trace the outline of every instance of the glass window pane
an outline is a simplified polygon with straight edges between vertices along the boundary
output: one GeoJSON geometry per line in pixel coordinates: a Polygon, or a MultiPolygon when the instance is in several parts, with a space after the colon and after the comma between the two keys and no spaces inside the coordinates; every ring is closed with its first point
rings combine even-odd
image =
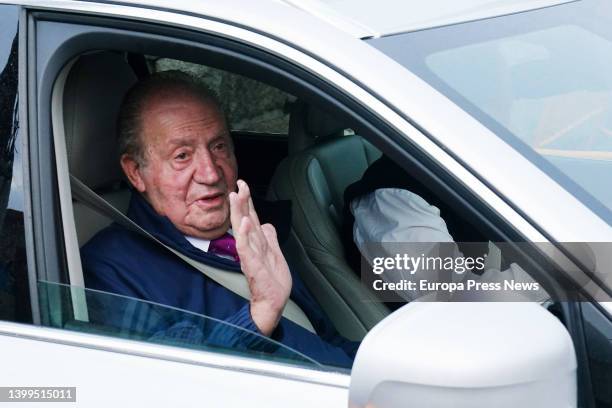
{"type": "Polygon", "coordinates": [[[432,71],[462,95],[500,123],[534,150],[580,184],[610,207],[612,202],[611,192],[604,179],[596,176],[606,169],[605,162],[612,162],[612,76],[601,67],[608,67],[612,62],[612,42],[576,26],[565,25],[435,53],[425,60],[432,71]],[[599,61],[585,65],[584,61],[599,61]]]}
{"type": "Polygon", "coordinates": [[[612,172],[612,76],[609,67],[612,63],[612,3],[600,0],[585,0],[532,11],[372,40],[371,44],[392,57],[446,95],[549,174],[606,220],[612,220],[612,190],[606,176],[612,172]]]}
{"type": "Polygon", "coordinates": [[[96,290],[50,282],[38,281],[38,288],[41,299],[46,299],[41,304],[54,305],[52,309],[41,310],[46,325],[56,328],[175,346],[226,354],[257,358],[320,368],[320,364],[301,353],[271,339],[223,321],[181,309],[129,297],[96,290]],[[86,299],[89,321],[75,320],[70,313],[72,302],[76,299],[86,299]],[[57,311],[63,310],[64,314],[57,311]]]}

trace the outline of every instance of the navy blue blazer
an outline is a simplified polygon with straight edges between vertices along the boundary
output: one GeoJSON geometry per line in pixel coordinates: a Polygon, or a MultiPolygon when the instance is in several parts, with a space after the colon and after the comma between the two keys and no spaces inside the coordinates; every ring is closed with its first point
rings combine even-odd
{"type": "MultiPolygon", "coordinates": [[[[298,359],[298,353],[305,355],[304,360],[313,359],[319,363],[350,368],[359,343],[349,341],[338,334],[330,321],[296,274],[292,271],[293,286],[290,297],[306,314],[316,330],[317,336],[283,317],[270,338],[299,352],[289,352],[261,335],[250,315],[249,302],[211,280],[167,250],[145,238],[116,224],[112,224],[95,235],[81,250],[86,287],[125,296],[111,296],[89,291],[88,300],[91,321],[119,332],[120,336],[178,343],[200,348],[225,349],[231,348],[233,352],[274,354],[276,358],[298,359]],[[149,302],[136,302],[126,297],[142,299],[149,302]],[[209,317],[204,319],[194,314],[209,317]]],[[[133,193],[127,216],[167,245],[198,261],[236,273],[242,273],[238,263],[206,253],[191,245],[167,217],[160,216],[140,194],[133,193]]],[[[262,222],[266,222],[267,213],[278,213],[278,211],[265,211],[265,203],[255,203],[262,222]]],[[[285,235],[286,226],[280,226],[279,237],[285,235]]]]}

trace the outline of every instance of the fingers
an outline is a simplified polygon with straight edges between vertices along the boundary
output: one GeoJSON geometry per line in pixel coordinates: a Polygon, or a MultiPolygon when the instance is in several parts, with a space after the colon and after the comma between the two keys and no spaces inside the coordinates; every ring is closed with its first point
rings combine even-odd
{"type": "Polygon", "coordinates": [[[235,231],[239,231],[242,218],[249,215],[249,207],[248,200],[250,197],[250,192],[248,187],[244,181],[237,180],[238,192],[230,192],[229,196],[230,204],[230,219],[232,227],[235,231]]]}
{"type": "Polygon", "coordinates": [[[249,239],[249,234],[252,228],[249,218],[245,216],[241,218],[239,228],[234,231],[236,242],[236,248],[239,255],[241,259],[248,259],[247,256],[251,256],[251,249],[249,239]]]}
{"type": "Polygon", "coordinates": [[[254,208],[253,202],[251,198],[249,196],[248,203],[249,209],[249,213],[250,217],[255,225],[260,226],[260,222],[257,214],[254,208]]]}
{"type": "Polygon", "coordinates": [[[250,190],[247,184],[242,180],[237,180],[238,192],[238,198],[240,209],[242,216],[249,216],[249,208],[248,201],[250,197],[250,190]]]}
{"type": "Polygon", "coordinates": [[[262,254],[266,251],[268,247],[267,240],[260,226],[255,226],[251,218],[244,216],[241,222],[241,228],[240,233],[241,237],[245,240],[246,245],[254,252],[256,256],[260,256],[262,254]]]}
{"type": "Polygon", "coordinates": [[[229,196],[230,208],[230,220],[232,227],[236,234],[237,234],[240,229],[241,225],[241,220],[243,216],[240,206],[239,201],[238,194],[235,192],[230,192],[229,196]]]}
{"type": "Polygon", "coordinates": [[[276,231],[272,224],[267,223],[262,225],[261,224],[261,228],[268,244],[271,249],[276,253],[281,253],[280,247],[278,241],[276,231]]]}
{"type": "Polygon", "coordinates": [[[254,250],[259,251],[266,248],[267,244],[267,240],[262,231],[259,220],[252,201],[248,185],[242,180],[237,180],[238,193],[230,193],[230,220],[234,229],[237,234],[241,234],[241,223],[245,217],[249,219],[251,227],[248,230],[248,234],[245,235],[248,245],[253,246],[254,250]]]}
{"type": "Polygon", "coordinates": [[[229,194],[230,204],[230,218],[234,232],[238,254],[242,260],[248,260],[254,257],[261,261],[265,258],[271,255],[275,257],[280,254],[280,250],[276,236],[276,233],[273,226],[268,224],[262,226],[255,210],[248,185],[243,180],[237,180],[238,193],[233,192],[229,194]]]}
{"type": "Polygon", "coordinates": [[[274,260],[275,267],[273,272],[280,281],[285,281],[288,288],[289,292],[292,284],[292,280],[286,260],[280,248],[275,228],[270,224],[263,224],[261,228],[267,241],[268,252],[274,260]],[[284,267],[280,267],[280,265],[284,265],[284,267]]]}
{"type": "Polygon", "coordinates": [[[230,210],[231,214],[230,216],[233,227],[237,229],[239,228],[239,221],[244,216],[248,216],[253,222],[254,226],[259,227],[260,223],[259,219],[254,207],[251,196],[249,187],[248,187],[247,183],[242,180],[238,180],[237,183],[238,189],[238,193],[230,193],[229,197],[230,199],[230,210]]]}
{"type": "Polygon", "coordinates": [[[241,200],[241,207],[244,213],[250,217],[256,227],[260,225],[258,217],[253,204],[252,197],[250,192],[250,188],[248,187],[247,183],[242,180],[238,180],[237,183],[239,190],[239,196],[241,200]]]}
{"type": "MultiPolygon", "coordinates": [[[[248,203],[249,214],[255,225],[257,226],[261,225],[256,211],[255,210],[252,198],[249,192],[248,203]]],[[[246,182],[245,185],[246,187],[246,182]]]]}

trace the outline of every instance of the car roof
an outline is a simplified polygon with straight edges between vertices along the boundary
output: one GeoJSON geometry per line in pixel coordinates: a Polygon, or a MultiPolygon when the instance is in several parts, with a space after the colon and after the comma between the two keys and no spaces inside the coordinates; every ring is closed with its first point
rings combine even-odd
{"type": "Polygon", "coordinates": [[[294,14],[289,9],[298,10],[358,38],[371,38],[482,19],[516,13],[581,0],[404,0],[379,0],[375,2],[368,0],[233,0],[224,2],[203,0],[196,1],[120,0],[112,3],[123,3],[210,16],[217,14],[221,17],[229,11],[239,15],[242,9],[257,10],[262,20],[267,20],[272,24],[285,13],[294,14]]]}
{"type": "Polygon", "coordinates": [[[343,19],[368,31],[370,36],[375,37],[464,22],[504,15],[570,2],[576,0],[379,0],[374,2],[370,0],[282,0],[285,2],[308,12],[325,20],[331,20],[338,21],[343,19]]]}

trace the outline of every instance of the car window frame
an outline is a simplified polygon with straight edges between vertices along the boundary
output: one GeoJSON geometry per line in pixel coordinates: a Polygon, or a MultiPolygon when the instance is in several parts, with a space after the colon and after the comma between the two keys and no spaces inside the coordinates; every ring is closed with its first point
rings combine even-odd
{"type": "MultiPolygon", "coordinates": [[[[63,225],[59,220],[63,218],[60,210],[62,197],[59,193],[59,186],[55,162],[57,158],[54,143],[49,143],[53,140],[51,127],[51,106],[41,104],[38,108],[37,116],[39,120],[38,132],[30,132],[30,137],[37,139],[39,150],[38,155],[41,149],[47,160],[40,161],[36,164],[48,165],[51,183],[46,183],[47,186],[52,185],[52,194],[48,194],[38,204],[41,211],[46,211],[49,216],[40,223],[50,222],[56,225],[63,225]]],[[[47,235],[37,240],[45,250],[45,260],[49,261],[49,255],[53,253],[57,255],[51,262],[47,262],[44,266],[53,265],[45,270],[37,270],[38,279],[56,281],[69,281],[70,269],[67,264],[67,243],[70,239],[53,239],[58,234],[43,228],[47,235]],[[54,264],[64,265],[54,269],[54,264]]],[[[54,69],[50,70],[38,70],[36,77],[41,81],[37,87],[43,96],[38,95],[37,100],[46,100],[45,94],[52,99],[56,84],[56,80],[66,67],[65,63],[71,61],[74,57],[90,49],[81,50],[72,55],[62,50],[56,54],[57,49],[52,51],[53,56],[49,58],[54,69]],[[57,56],[57,61],[52,59],[57,56]]],[[[321,373],[326,373],[330,369],[337,374],[348,375],[343,368],[327,367],[324,371],[307,366],[300,368],[311,372],[310,377],[319,378],[321,373]]],[[[52,300],[56,303],[50,307],[61,315],[74,313],[74,309],[63,309],[59,302],[52,300]]],[[[275,369],[262,372],[265,376],[271,371],[281,370],[286,364],[267,361],[271,367],[278,367],[275,369]]],[[[253,360],[254,365],[261,359],[250,358],[242,356],[236,356],[237,364],[244,365],[245,360],[253,360]]],[[[40,18],[40,13],[35,13],[31,17],[34,26],[46,17],[40,18]]],[[[37,42],[36,56],[38,61],[43,60],[47,63],[46,55],[41,57],[38,47],[39,43],[37,42]]],[[[49,301],[53,296],[46,295],[42,297],[41,302],[49,301]]],[[[82,45],[89,41],[90,37],[85,36],[82,45]]],[[[50,326],[54,322],[46,321],[43,326],[50,326]]],[[[34,181],[31,187],[35,191],[37,186],[34,181]]],[[[72,226],[67,226],[71,231],[75,228],[72,220],[72,226]]],[[[139,45],[132,39],[134,48],[139,45]]],[[[96,28],[106,30],[104,26],[96,28]]],[[[44,196],[44,192],[39,192],[40,196],[44,196]]],[[[41,165],[38,170],[42,175],[41,165]]],[[[53,15],[61,19],[61,15],[53,15]]],[[[47,38],[46,34],[40,37],[47,38]]],[[[305,376],[301,375],[303,381],[305,376]]],[[[42,15],[47,16],[43,11],[42,15]]],[[[317,378],[317,382],[322,381],[317,378]]]]}
{"type": "MultiPolygon", "coordinates": [[[[356,108],[361,108],[361,115],[351,111],[338,112],[345,117],[351,114],[350,119],[359,118],[365,124],[364,128],[359,129],[359,133],[373,142],[384,152],[398,162],[404,163],[408,159],[411,163],[410,170],[415,172],[420,176],[438,181],[439,183],[446,182],[448,191],[440,191],[441,194],[450,193],[468,207],[480,207],[473,212],[480,214],[485,209],[482,203],[488,202],[482,199],[474,200],[470,203],[463,197],[459,196],[458,192],[466,193],[466,187],[453,178],[448,177],[447,172],[437,163],[433,162],[432,158],[427,156],[413,143],[398,135],[397,130],[392,128],[357,103],[356,108]],[[425,162],[435,166],[435,172],[423,165],[425,162]],[[441,179],[440,174],[444,174],[445,180],[441,179]],[[372,123],[383,129],[375,128],[372,123]],[[447,185],[452,185],[451,189],[447,185]]],[[[516,233],[511,229],[504,231],[492,222],[483,217],[478,217],[483,221],[494,231],[496,236],[512,237],[517,238],[516,233]]],[[[316,93],[322,99],[331,99],[329,94],[338,97],[329,90],[333,89],[329,83],[322,83],[318,77],[320,90],[313,90],[311,85],[311,92],[316,93]]],[[[39,127],[44,133],[46,126],[39,127]]],[[[58,276],[45,276],[49,278],[58,278],[58,276]]],[[[44,14],[40,16],[41,20],[46,18],[44,14]]],[[[88,48],[95,49],[95,45],[88,48]]],[[[46,142],[39,138],[39,142],[46,142]]],[[[48,115],[42,114],[45,119],[48,115]]],[[[293,80],[298,83],[298,78],[293,80]]],[[[44,82],[42,86],[48,86],[44,82]]],[[[54,74],[44,74],[52,76],[54,74]]],[[[54,208],[52,204],[49,208],[54,208]]],[[[105,26],[102,22],[101,27],[105,26]]]]}
{"type": "MultiPolygon", "coordinates": [[[[14,150],[19,151],[21,156],[20,165],[13,163],[13,173],[18,172],[22,182],[20,193],[22,201],[23,228],[25,252],[24,257],[27,286],[28,296],[27,304],[21,306],[24,316],[14,316],[19,321],[26,323],[38,323],[36,311],[38,306],[37,296],[32,295],[35,279],[35,266],[32,252],[31,217],[29,182],[29,167],[27,131],[28,120],[27,107],[26,47],[27,43],[26,39],[27,27],[26,13],[20,5],[14,4],[2,4],[4,9],[14,11],[16,16],[14,21],[16,29],[15,37],[6,40],[11,43],[16,39],[17,43],[16,99],[13,113],[16,126],[16,135],[14,150]]],[[[14,190],[11,185],[9,191],[14,190]]],[[[0,66],[1,70],[6,67],[0,66]]]]}
{"type": "MultiPolygon", "coordinates": [[[[440,183],[445,182],[452,185],[458,180],[442,180],[429,168],[423,165],[423,162],[429,163],[432,159],[422,148],[426,144],[428,149],[438,149],[435,163],[442,168],[445,175],[449,172],[449,168],[461,169],[466,174],[470,174],[461,164],[455,161],[452,157],[445,154],[439,146],[428,145],[431,141],[417,128],[400,116],[394,117],[391,123],[395,125],[400,124],[399,129],[388,123],[388,117],[380,116],[380,112],[384,111],[387,115],[391,115],[387,107],[376,104],[376,108],[363,108],[359,102],[353,100],[357,107],[362,107],[361,115],[349,111],[353,118],[357,116],[365,116],[367,124],[377,124],[380,128],[371,128],[365,130],[381,149],[395,160],[408,160],[425,176],[440,183]],[[408,140],[401,134],[408,134],[416,140],[408,140]],[[400,129],[409,129],[409,131],[401,133],[400,129]],[[387,136],[381,128],[388,131],[387,136]],[[404,146],[410,146],[409,150],[404,146]]],[[[473,178],[466,183],[470,186],[469,192],[471,197],[477,197],[477,204],[484,206],[479,210],[492,216],[487,220],[504,218],[500,226],[493,226],[504,236],[542,237],[544,241],[546,239],[532,225],[505,203],[499,201],[499,197],[485,185],[473,178]],[[508,227],[507,222],[508,218],[519,221],[508,227]],[[501,214],[492,213],[490,206],[500,211],[501,214]],[[505,232],[501,231],[502,227],[508,228],[505,232]]],[[[117,20],[121,15],[122,7],[117,6],[116,15],[117,20]]],[[[126,22],[127,26],[132,24],[138,28],[143,23],[126,22]]],[[[378,100],[375,96],[365,92],[371,100],[378,100]]],[[[191,26],[194,31],[202,26],[191,26]]],[[[465,182],[460,186],[467,190],[465,182]]],[[[79,19],[86,17],[73,17],[72,20],[79,19]]],[[[328,75],[321,76],[329,80],[328,75]]],[[[109,7],[104,11],[108,13],[109,7]]],[[[329,87],[328,83],[322,85],[329,87]]],[[[457,194],[456,190],[451,192],[457,194]]]]}
{"type": "MultiPolygon", "coordinates": [[[[294,94],[301,94],[286,87],[288,83],[294,86],[309,86],[308,90],[316,97],[336,104],[329,107],[335,108],[339,117],[360,121],[364,126],[357,131],[368,139],[397,162],[417,176],[433,182],[433,192],[461,204],[459,208],[463,216],[472,217],[486,226],[489,235],[500,241],[518,242],[528,239],[535,242],[547,242],[545,238],[517,212],[512,213],[512,223],[508,223],[504,213],[515,209],[505,208],[503,212],[499,202],[494,205],[486,198],[471,190],[472,186],[456,176],[455,171],[459,168],[466,171],[459,162],[452,173],[442,163],[438,162],[439,156],[433,157],[427,154],[417,142],[407,139],[393,127],[376,115],[370,108],[355,100],[349,98],[332,83],[326,82],[320,77],[310,77],[312,82],[308,83],[297,75],[310,75],[282,60],[283,66],[273,66],[270,62],[275,57],[263,54],[255,54],[257,50],[247,44],[233,44],[230,52],[222,46],[229,47],[229,43],[220,37],[205,35],[205,39],[197,33],[191,31],[179,32],[168,26],[152,26],[142,23],[127,22],[128,27],[120,28],[133,29],[137,33],[170,36],[176,42],[197,40],[197,46],[209,50],[216,46],[215,52],[231,53],[231,57],[246,58],[251,63],[254,59],[253,55],[257,55],[263,60],[257,60],[258,69],[271,71],[285,69],[284,83],[276,77],[267,76],[271,85],[276,85],[275,81],[281,81],[277,84],[282,90],[294,94]],[[530,227],[530,231],[525,234],[525,226],[530,227]]],[[[114,28],[113,21],[92,18],[92,24],[97,24],[101,27],[114,28]]],[[[411,137],[421,129],[412,127],[411,137]]],[[[250,73],[255,65],[248,65],[248,69],[241,68],[250,73]]],[[[488,186],[482,185],[480,191],[488,186]]],[[[163,54],[170,57],[175,55],[163,54]]],[[[422,141],[424,135],[420,134],[422,141]]]]}

